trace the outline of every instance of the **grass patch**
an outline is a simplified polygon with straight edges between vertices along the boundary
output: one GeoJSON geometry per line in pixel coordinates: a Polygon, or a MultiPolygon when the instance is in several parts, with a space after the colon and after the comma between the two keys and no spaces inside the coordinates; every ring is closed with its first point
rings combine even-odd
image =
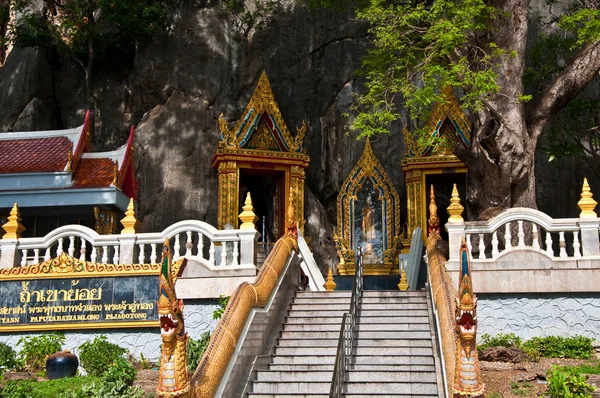
{"type": "Polygon", "coordinates": [[[26,380],[13,380],[6,382],[1,394],[2,398],[58,398],[69,395],[73,392],[80,391],[84,386],[93,384],[95,382],[100,382],[101,378],[86,376],[77,376],[75,377],[44,381],[26,380]]]}

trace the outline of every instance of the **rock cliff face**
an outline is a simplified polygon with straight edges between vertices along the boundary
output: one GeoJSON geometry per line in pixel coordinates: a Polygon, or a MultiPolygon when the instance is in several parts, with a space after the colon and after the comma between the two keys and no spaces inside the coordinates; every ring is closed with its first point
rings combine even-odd
{"type": "MultiPolygon", "coordinates": [[[[182,219],[197,218],[216,225],[217,173],[209,164],[219,138],[217,119],[221,112],[232,123],[243,111],[262,71],[266,70],[284,118],[291,131],[305,120],[307,125],[305,144],[312,161],[307,171],[306,231],[316,258],[324,267],[337,262],[331,234],[336,220],[336,199],[339,188],[362,153],[365,141],[357,141],[355,136],[346,134],[347,118],[342,115],[349,110],[353,94],[362,86],[355,74],[366,46],[367,26],[349,14],[312,10],[290,3],[279,6],[270,23],[246,38],[235,30],[228,15],[217,5],[201,1],[182,1],[169,33],[157,38],[150,46],[138,49],[129,66],[115,65],[111,59],[99,59],[95,74],[98,103],[96,150],[115,149],[126,141],[129,125],[136,124],[135,165],[140,184],[139,213],[143,230],[156,231],[182,219]]],[[[0,72],[0,131],[35,130],[72,127],[81,124],[86,106],[84,75],[78,66],[53,49],[13,49],[0,72]]],[[[373,142],[374,150],[394,183],[404,205],[404,180],[400,166],[404,145],[401,132],[402,126],[399,122],[390,130],[390,135],[376,138],[373,142]]]]}

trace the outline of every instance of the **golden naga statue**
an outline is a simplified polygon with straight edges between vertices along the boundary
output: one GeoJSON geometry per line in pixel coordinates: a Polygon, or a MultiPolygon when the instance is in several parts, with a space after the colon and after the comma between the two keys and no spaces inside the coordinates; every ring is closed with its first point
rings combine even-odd
{"type": "Polygon", "coordinates": [[[160,321],[162,343],[161,362],[157,393],[158,397],[183,398],[192,398],[190,376],[188,371],[187,350],[188,335],[185,331],[183,315],[183,301],[177,299],[175,291],[175,279],[182,262],[180,262],[172,267],[171,260],[171,253],[168,239],[164,240],[163,255],[160,279],[158,310],[160,321]]]}
{"type": "Polygon", "coordinates": [[[478,357],[476,345],[476,335],[478,322],[476,313],[477,307],[477,299],[473,291],[470,257],[464,237],[460,249],[460,276],[458,293],[456,299],[456,324],[457,340],[455,384],[454,385],[455,394],[459,396],[479,397],[485,392],[485,386],[481,380],[479,369],[478,357]]]}

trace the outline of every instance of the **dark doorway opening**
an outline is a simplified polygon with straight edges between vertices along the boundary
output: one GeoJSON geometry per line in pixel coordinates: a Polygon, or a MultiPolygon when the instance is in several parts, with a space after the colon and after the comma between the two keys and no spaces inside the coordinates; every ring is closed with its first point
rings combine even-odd
{"type": "Polygon", "coordinates": [[[427,219],[428,221],[430,216],[429,208],[430,188],[433,183],[435,194],[435,200],[437,208],[438,208],[437,215],[440,221],[440,235],[443,240],[448,240],[448,235],[444,227],[447,222],[449,217],[447,211],[449,205],[453,187],[456,183],[459,195],[461,198],[465,198],[466,188],[466,173],[458,173],[452,172],[444,173],[438,174],[429,174],[425,176],[426,188],[425,194],[426,199],[427,219]]]}
{"type": "Polygon", "coordinates": [[[239,207],[238,212],[242,211],[247,192],[250,192],[255,212],[259,219],[257,220],[256,227],[259,232],[263,235],[263,220],[266,234],[270,242],[274,242],[283,235],[284,227],[285,205],[285,198],[284,194],[285,184],[285,175],[284,171],[259,169],[240,169],[239,202],[239,207]]]}

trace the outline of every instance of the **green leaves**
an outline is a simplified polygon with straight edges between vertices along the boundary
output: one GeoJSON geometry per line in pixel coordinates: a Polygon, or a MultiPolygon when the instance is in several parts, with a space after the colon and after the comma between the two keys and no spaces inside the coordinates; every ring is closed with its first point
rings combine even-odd
{"type": "Polygon", "coordinates": [[[45,370],[46,357],[57,352],[61,351],[61,348],[65,341],[65,337],[63,333],[50,333],[32,337],[22,337],[18,340],[17,345],[22,347],[19,353],[19,361],[24,365],[25,369],[35,373],[45,370]]]}
{"type": "Polygon", "coordinates": [[[366,78],[366,92],[357,97],[354,107],[356,118],[350,129],[360,131],[360,136],[368,136],[387,132],[392,121],[400,117],[398,108],[401,99],[413,118],[418,118],[431,109],[433,103],[445,100],[440,92],[439,88],[446,85],[463,89],[466,93],[462,100],[463,106],[476,109],[482,106],[483,95],[499,90],[493,68],[497,57],[505,53],[493,43],[482,46],[471,45],[471,40],[474,34],[486,32],[490,21],[495,18],[496,10],[481,0],[436,0],[430,3],[408,3],[396,4],[378,0],[371,0],[367,6],[357,12],[358,17],[369,21],[373,47],[363,59],[363,71],[366,78]]]}
{"type": "Polygon", "coordinates": [[[576,35],[577,39],[574,46],[580,47],[587,43],[600,40],[600,9],[583,8],[561,17],[559,23],[559,27],[576,35]]]}

